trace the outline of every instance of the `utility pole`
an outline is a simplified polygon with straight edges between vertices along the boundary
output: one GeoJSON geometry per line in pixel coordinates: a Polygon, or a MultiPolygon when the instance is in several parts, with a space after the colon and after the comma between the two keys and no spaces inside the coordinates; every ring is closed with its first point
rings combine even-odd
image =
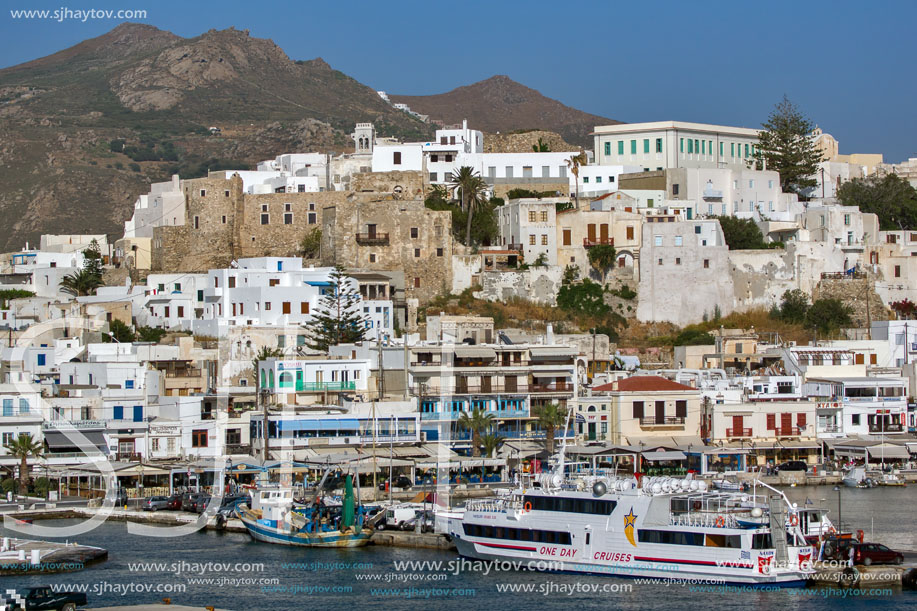
{"type": "Polygon", "coordinates": [[[378,395],[380,399],[384,399],[385,391],[383,352],[381,336],[381,331],[377,336],[378,358],[379,379],[378,384],[378,388],[379,390],[378,395]]]}
{"type": "MultiPolygon", "coordinates": [[[[871,316],[869,300],[871,289],[868,273],[866,270],[865,275],[866,293],[865,297],[866,303],[867,325],[867,339],[870,340],[872,339],[871,334],[871,316]]],[[[905,336],[905,340],[907,339],[905,336]]]]}
{"type": "Polygon", "coordinates": [[[376,432],[377,428],[376,411],[376,405],[377,401],[373,401],[372,406],[372,416],[373,436],[372,440],[373,456],[372,465],[373,463],[373,501],[377,501],[377,493],[378,489],[377,482],[377,468],[376,445],[376,432]]]}
{"type": "Polygon", "coordinates": [[[259,389],[258,397],[261,402],[263,422],[262,428],[263,442],[263,459],[265,463],[269,460],[269,423],[268,404],[266,398],[268,391],[266,388],[259,389]]]}

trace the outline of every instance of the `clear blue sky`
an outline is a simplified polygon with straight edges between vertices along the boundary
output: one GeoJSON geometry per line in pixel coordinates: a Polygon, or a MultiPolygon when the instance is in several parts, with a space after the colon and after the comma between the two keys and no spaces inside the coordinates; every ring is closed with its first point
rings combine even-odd
{"type": "Polygon", "coordinates": [[[897,162],[917,154],[917,81],[912,63],[917,56],[917,0],[882,0],[874,3],[844,0],[704,1],[652,2],[606,0],[571,3],[542,0],[469,0],[456,4],[414,0],[259,3],[156,0],[80,1],[6,0],[0,19],[0,66],[13,65],[60,50],[115,27],[117,20],[64,21],[12,20],[9,9],[60,8],[144,9],[149,14],[141,21],[189,38],[212,28],[248,28],[253,36],[271,38],[293,59],[324,58],[330,65],[377,89],[404,94],[436,94],[501,73],[573,107],[622,121],[679,120],[757,127],[785,93],[815,122],[840,140],[841,152],[884,153],[886,161],[897,162]]]}

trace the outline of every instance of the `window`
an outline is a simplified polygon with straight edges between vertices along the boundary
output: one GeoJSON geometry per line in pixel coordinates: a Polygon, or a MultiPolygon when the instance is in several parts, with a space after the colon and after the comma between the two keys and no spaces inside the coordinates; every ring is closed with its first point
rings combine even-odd
{"type": "Polygon", "coordinates": [[[420,288],[421,286],[421,281],[420,277],[414,277],[414,288],[420,288]]]}
{"type": "Polygon", "coordinates": [[[416,258],[420,258],[421,254],[421,249],[417,248],[415,248],[414,251],[414,257],[416,258]]]}
{"type": "Polygon", "coordinates": [[[562,242],[564,246],[568,246],[572,245],[572,233],[571,229],[562,229],[562,242]]]}
{"type": "Polygon", "coordinates": [[[861,421],[860,418],[860,414],[853,414],[851,417],[851,424],[856,426],[860,425],[861,421]]]}
{"type": "Polygon", "coordinates": [[[537,212],[535,211],[529,211],[528,216],[530,224],[531,223],[535,223],[537,220],[537,212]]]}
{"type": "Polygon", "coordinates": [[[589,178],[588,176],[584,176],[583,178],[583,182],[584,184],[588,184],[589,182],[589,178]]]}
{"type": "Polygon", "coordinates": [[[541,238],[541,245],[545,245],[544,246],[548,245],[548,236],[545,234],[543,234],[541,238]]]}
{"type": "Polygon", "coordinates": [[[735,157],[735,144],[734,142],[730,144],[731,157],[735,157]]]}
{"type": "Polygon", "coordinates": [[[285,225],[289,225],[293,224],[293,214],[291,213],[284,213],[284,223],[285,225]]]}
{"type": "Polygon", "coordinates": [[[550,177],[550,166],[542,166],[542,178],[546,178],[550,177]]]}
{"type": "Polygon", "coordinates": [[[662,153],[663,151],[663,142],[662,138],[657,138],[655,143],[656,153],[662,153]]]}
{"type": "Polygon", "coordinates": [[[436,172],[430,172],[429,175],[429,179],[430,183],[437,182],[438,178],[438,173],[436,172]]]}
{"type": "Polygon", "coordinates": [[[438,162],[438,155],[436,154],[432,154],[431,157],[431,162],[435,163],[438,162]]]}
{"type": "Polygon", "coordinates": [[[746,144],[744,146],[744,157],[747,158],[749,157],[749,146],[750,145],[746,144]]]}
{"type": "Polygon", "coordinates": [[[133,407],[132,422],[143,422],[143,405],[134,405],[133,407]]]}
{"type": "Polygon", "coordinates": [[[301,302],[300,313],[303,314],[309,314],[310,310],[310,306],[309,302],[301,302]]]}
{"type": "Polygon", "coordinates": [[[221,218],[221,223],[226,225],[227,219],[226,215],[222,215],[221,218]]]}
{"type": "Polygon", "coordinates": [[[134,380],[125,380],[125,384],[124,388],[127,389],[134,389],[134,380]]]}
{"type": "Polygon", "coordinates": [[[444,251],[443,248],[437,248],[436,251],[436,255],[437,257],[441,257],[444,255],[444,251]]]}
{"type": "Polygon", "coordinates": [[[225,443],[228,445],[238,445],[242,443],[241,429],[237,428],[231,429],[226,429],[225,434],[225,443]]]}
{"type": "Polygon", "coordinates": [[[681,265],[681,260],[680,258],[676,258],[675,260],[675,264],[677,265],[681,265]]]}
{"type": "Polygon", "coordinates": [[[662,266],[663,264],[663,258],[659,258],[658,261],[657,265],[662,266]]]}
{"type": "Polygon", "coordinates": [[[26,414],[30,412],[30,405],[28,399],[24,398],[19,398],[19,414],[26,414]]]}
{"type": "Polygon", "coordinates": [[[371,263],[375,263],[376,261],[376,255],[372,253],[370,254],[369,255],[369,260],[371,263]]]}
{"type": "Polygon", "coordinates": [[[654,206],[654,200],[653,198],[649,198],[648,200],[647,198],[647,207],[649,208],[653,208],[654,206]]]}
{"type": "Polygon", "coordinates": [[[637,140],[631,140],[630,143],[631,147],[630,145],[631,154],[634,155],[637,153],[637,140]]]}
{"type": "Polygon", "coordinates": [[[604,145],[604,153],[607,157],[611,155],[611,143],[609,142],[605,142],[604,145]]]}
{"type": "Polygon", "coordinates": [[[548,212],[546,211],[541,211],[540,214],[540,221],[544,223],[548,222],[548,212]]]}
{"type": "Polygon", "coordinates": [[[634,238],[634,227],[632,226],[627,226],[626,229],[626,239],[629,240],[633,240],[634,238]]]}
{"type": "Polygon", "coordinates": [[[265,302],[264,305],[264,310],[266,311],[270,311],[272,306],[271,307],[271,302],[265,302]]]}
{"type": "Polygon", "coordinates": [[[410,237],[413,239],[417,239],[419,234],[419,231],[417,227],[412,227],[410,230],[410,237]]]}
{"type": "Polygon", "coordinates": [[[193,218],[193,225],[194,229],[199,229],[199,216],[196,216],[196,214],[193,218]]]}
{"type": "Polygon", "coordinates": [[[317,220],[316,213],[312,212],[308,213],[308,224],[312,225],[316,224],[317,220]]]}
{"type": "Polygon", "coordinates": [[[679,247],[683,245],[683,237],[679,235],[680,236],[675,236],[675,240],[674,244],[679,247]]]}
{"type": "MultiPolygon", "coordinates": [[[[849,214],[845,214],[844,217],[844,224],[845,226],[849,226],[851,221],[851,215],[849,214]]],[[[914,234],[912,234],[913,238],[914,234]]]]}
{"type": "Polygon", "coordinates": [[[754,180],[752,179],[750,180],[749,181],[749,188],[752,189],[754,188],[754,180]]]}
{"type": "Polygon", "coordinates": [[[290,314],[291,312],[291,302],[282,302],[282,314],[290,314]]]}
{"type": "Polygon", "coordinates": [[[706,155],[706,141],[701,141],[701,153],[705,155],[706,155]]]}
{"type": "Polygon", "coordinates": [[[684,138],[680,138],[679,147],[680,153],[684,153],[684,142],[685,142],[684,138]]]}
{"type": "Polygon", "coordinates": [[[617,142],[618,148],[618,155],[623,155],[624,153],[624,143],[623,141],[619,141],[617,142]]]}
{"type": "Polygon", "coordinates": [[[719,144],[719,156],[722,157],[724,156],[724,144],[725,143],[721,142],[719,144]]]}
{"type": "Polygon", "coordinates": [[[40,366],[45,366],[46,364],[46,354],[40,353],[38,354],[37,355],[37,365],[40,366]]]}
{"type": "Polygon", "coordinates": [[[530,235],[529,238],[529,245],[535,245],[536,243],[536,236],[534,235],[530,235]]]}
{"type": "Polygon", "coordinates": [[[207,430],[192,430],[192,447],[201,448],[208,447],[207,430]]]}
{"type": "MultiPolygon", "coordinates": [[[[768,180],[768,189],[772,189],[773,187],[773,180],[768,180]]],[[[849,216],[848,214],[847,216],[849,216]]]]}
{"type": "Polygon", "coordinates": [[[704,269],[708,269],[709,267],[709,259],[704,259],[703,262],[703,267],[704,269]]]}
{"type": "Polygon", "coordinates": [[[512,178],[513,176],[513,167],[511,166],[505,166],[505,177],[508,178],[512,178]]]}
{"type": "Polygon", "coordinates": [[[236,284],[236,280],[235,276],[230,276],[228,279],[228,288],[235,288],[236,284]]]}
{"type": "Polygon", "coordinates": [[[901,277],[901,266],[899,265],[895,265],[894,268],[894,277],[898,278],[901,277]]]}
{"type": "Polygon", "coordinates": [[[674,183],[673,186],[673,196],[675,196],[679,195],[679,185],[678,183],[674,183]]]}
{"type": "Polygon", "coordinates": [[[401,152],[394,152],[393,155],[393,164],[396,165],[400,165],[401,163],[401,152]]]}
{"type": "Polygon", "coordinates": [[[602,183],[602,178],[601,176],[597,176],[596,178],[595,176],[595,182],[598,183],[602,183]]]}
{"type": "Polygon", "coordinates": [[[118,420],[124,420],[124,406],[113,406],[113,419],[118,420]]]}
{"type": "Polygon", "coordinates": [[[657,246],[662,246],[663,244],[663,239],[661,235],[655,235],[654,238],[654,245],[657,246]]]}
{"type": "Polygon", "coordinates": [[[646,154],[650,153],[650,140],[648,139],[644,139],[643,142],[643,150],[644,154],[646,154]]]}
{"type": "Polygon", "coordinates": [[[206,191],[205,189],[201,189],[200,191],[200,195],[201,197],[205,197],[206,195],[206,191]]]}
{"type": "Polygon", "coordinates": [[[694,152],[695,154],[699,154],[700,152],[700,148],[699,143],[700,143],[699,139],[694,139],[693,143],[694,148],[694,152]]]}
{"type": "Polygon", "coordinates": [[[261,225],[268,225],[269,223],[269,214],[263,213],[260,215],[260,219],[261,225]]]}

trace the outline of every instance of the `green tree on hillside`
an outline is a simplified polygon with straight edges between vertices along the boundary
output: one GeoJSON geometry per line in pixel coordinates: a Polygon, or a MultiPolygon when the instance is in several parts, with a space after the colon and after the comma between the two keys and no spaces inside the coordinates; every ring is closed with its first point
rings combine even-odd
{"type": "Polygon", "coordinates": [[[607,274],[608,270],[614,266],[616,258],[616,249],[611,245],[605,244],[601,244],[589,248],[587,256],[592,267],[602,274],[602,283],[605,284],[607,274]]]}
{"type": "Polygon", "coordinates": [[[588,163],[588,159],[585,152],[581,151],[578,155],[572,156],[568,159],[566,161],[567,166],[575,179],[575,189],[574,198],[576,203],[576,207],[579,208],[578,201],[579,179],[579,167],[588,163]]]}
{"type": "Polygon", "coordinates": [[[840,203],[846,206],[855,206],[865,213],[877,214],[881,230],[908,230],[917,228],[917,191],[905,180],[894,173],[881,177],[871,177],[864,179],[854,179],[844,183],[837,192],[840,203]]]}
{"type": "Polygon", "coordinates": [[[732,216],[719,216],[715,218],[719,221],[727,247],[731,250],[764,249],[770,248],[770,245],[764,241],[763,235],[753,219],[744,219],[732,216]]]}
{"type": "Polygon", "coordinates": [[[759,141],[756,157],[760,164],[767,169],[779,172],[782,190],[786,192],[800,194],[805,188],[817,185],[815,177],[818,165],[824,158],[811,136],[813,125],[785,95],[782,101],[774,107],[758,136],[759,141]]]}
{"type": "Polygon", "coordinates": [[[805,322],[807,327],[815,329],[820,335],[832,335],[842,328],[851,326],[851,308],[838,299],[823,298],[815,301],[808,309],[805,322]]]}

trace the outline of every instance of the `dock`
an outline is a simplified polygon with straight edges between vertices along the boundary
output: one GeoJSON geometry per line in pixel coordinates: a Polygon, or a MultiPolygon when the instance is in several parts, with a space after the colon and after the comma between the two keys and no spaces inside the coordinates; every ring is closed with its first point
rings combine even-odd
{"type": "Polygon", "coordinates": [[[900,587],[902,583],[902,576],[915,567],[898,565],[873,565],[869,566],[857,565],[851,569],[845,566],[828,565],[822,562],[815,562],[816,573],[809,580],[810,584],[824,586],[831,586],[845,588],[875,588],[900,587]]]}
{"type": "Polygon", "coordinates": [[[98,547],[86,546],[68,542],[46,541],[4,537],[0,543],[0,576],[42,574],[49,574],[82,570],[87,565],[105,560],[108,554],[107,550],[98,547]]]}

